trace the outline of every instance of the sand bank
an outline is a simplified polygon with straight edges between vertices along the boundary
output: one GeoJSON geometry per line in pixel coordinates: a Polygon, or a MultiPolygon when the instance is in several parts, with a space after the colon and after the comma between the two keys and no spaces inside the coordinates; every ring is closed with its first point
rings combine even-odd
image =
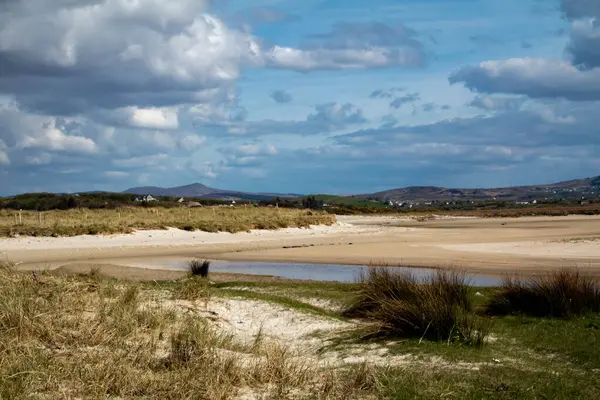
{"type": "Polygon", "coordinates": [[[378,263],[392,265],[447,267],[465,268],[471,271],[500,272],[531,272],[575,265],[600,274],[600,216],[538,217],[499,219],[449,218],[421,221],[408,218],[353,216],[339,218],[339,223],[329,227],[320,226],[307,229],[291,228],[274,231],[254,231],[234,234],[224,233],[190,232],[172,229],[161,231],[138,231],[130,235],[88,236],[61,238],[20,238],[0,239],[0,252],[1,256],[26,265],[42,265],[54,267],[77,261],[108,263],[115,259],[137,258],[136,266],[144,258],[167,256],[193,256],[236,261],[268,261],[358,264],[378,263]]]}

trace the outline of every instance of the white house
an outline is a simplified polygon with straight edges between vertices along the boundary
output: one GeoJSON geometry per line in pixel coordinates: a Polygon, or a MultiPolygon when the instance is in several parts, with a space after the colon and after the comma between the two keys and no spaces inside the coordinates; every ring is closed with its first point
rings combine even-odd
{"type": "Polygon", "coordinates": [[[135,201],[140,202],[154,202],[159,201],[152,196],[150,195],[144,195],[146,196],[139,197],[135,199],[135,201]]]}

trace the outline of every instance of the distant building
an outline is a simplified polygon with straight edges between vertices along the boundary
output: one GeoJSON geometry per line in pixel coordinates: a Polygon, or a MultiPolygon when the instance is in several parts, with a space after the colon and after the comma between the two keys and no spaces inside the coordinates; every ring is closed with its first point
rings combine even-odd
{"type": "Polygon", "coordinates": [[[150,195],[144,195],[146,196],[138,197],[135,200],[135,201],[140,202],[155,202],[159,201],[152,196],[150,195]]]}

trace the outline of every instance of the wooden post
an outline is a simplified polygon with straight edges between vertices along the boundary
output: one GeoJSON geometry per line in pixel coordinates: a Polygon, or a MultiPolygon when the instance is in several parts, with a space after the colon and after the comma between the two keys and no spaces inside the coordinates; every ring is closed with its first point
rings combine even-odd
{"type": "Polygon", "coordinates": [[[38,212],[38,226],[41,226],[42,224],[42,214],[41,212],[42,211],[38,212]]]}
{"type": "Polygon", "coordinates": [[[22,210],[20,210],[19,213],[19,224],[21,225],[23,224],[22,219],[22,210]]]}

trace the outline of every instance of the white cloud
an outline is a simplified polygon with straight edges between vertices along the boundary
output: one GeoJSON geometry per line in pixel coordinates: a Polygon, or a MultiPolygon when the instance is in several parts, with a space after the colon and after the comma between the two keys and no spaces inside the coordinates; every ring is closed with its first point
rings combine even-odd
{"type": "MultiPolygon", "coordinates": [[[[0,56],[9,61],[3,63],[4,78],[0,86],[6,92],[13,93],[21,103],[32,109],[51,112],[71,113],[84,111],[92,107],[113,108],[137,105],[179,104],[193,100],[197,93],[232,83],[238,78],[242,65],[263,65],[261,50],[256,38],[243,32],[227,28],[221,20],[204,12],[206,4],[202,1],[186,0],[104,0],[104,1],[73,3],[68,8],[59,2],[32,7],[22,1],[8,6],[9,12],[0,13],[0,56]],[[32,85],[37,87],[35,92],[28,90],[32,85]],[[48,103],[47,98],[52,98],[54,104],[48,103]]],[[[142,114],[141,119],[146,120],[148,116],[142,114]]]]}
{"type": "Polygon", "coordinates": [[[581,70],[564,61],[527,58],[513,58],[515,59],[482,62],[477,66],[465,67],[454,73],[449,78],[450,83],[462,83],[468,88],[475,91],[490,93],[506,93],[521,94],[536,98],[555,98],[560,97],[575,101],[600,100],[600,68],[581,70]]]}
{"type": "Polygon", "coordinates": [[[10,164],[10,160],[6,152],[2,150],[0,150],[0,165],[6,165],[10,164]]]}
{"type": "Polygon", "coordinates": [[[51,120],[47,125],[40,127],[40,130],[31,135],[26,135],[22,137],[19,146],[24,149],[34,148],[58,151],[66,151],[82,153],[93,153],[97,151],[96,143],[92,139],[81,136],[73,136],[65,134],[62,130],[56,127],[55,120],[51,120]]]}
{"type": "Polygon", "coordinates": [[[173,109],[166,109],[152,108],[142,109],[135,107],[128,109],[130,113],[130,122],[132,126],[154,129],[177,129],[179,126],[177,111],[173,109]]]}

